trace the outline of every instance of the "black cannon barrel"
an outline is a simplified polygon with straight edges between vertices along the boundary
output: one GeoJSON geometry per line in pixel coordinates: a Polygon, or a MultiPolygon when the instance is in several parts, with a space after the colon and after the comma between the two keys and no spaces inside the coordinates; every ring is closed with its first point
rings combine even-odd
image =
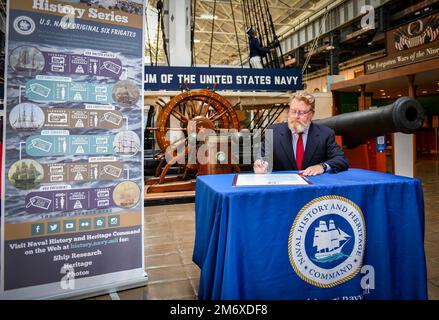
{"type": "Polygon", "coordinates": [[[365,142],[365,140],[389,133],[400,132],[409,134],[418,130],[422,125],[424,114],[423,108],[414,98],[408,97],[400,97],[393,103],[387,106],[360,111],[342,114],[327,118],[313,121],[316,123],[324,125],[333,129],[336,135],[342,136],[343,145],[349,147],[353,147],[365,142]]]}

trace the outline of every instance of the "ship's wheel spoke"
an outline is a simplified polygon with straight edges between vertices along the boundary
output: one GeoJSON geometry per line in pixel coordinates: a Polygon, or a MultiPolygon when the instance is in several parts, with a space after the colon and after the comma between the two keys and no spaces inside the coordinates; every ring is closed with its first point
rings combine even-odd
{"type": "Polygon", "coordinates": [[[183,115],[187,114],[186,113],[186,107],[185,103],[180,103],[178,106],[178,111],[183,115]]]}
{"type": "MultiPolygon", "coordinates": [[[[206,103],[206,105],[211,106],[212,97],[209,97],[209,98],[206,103]]],[[[204,105],[204,100],[203,103],[204,105]]],[[[206,112],[207,114],[207,111],[206,112]]]]}
{"type": "Polygon", "coordinates": [[[198,116],[198,113],[197,102],[192,100],[188,100],[187,102],[188,108],[189,111],[190,109],[191,117],[190,119],[192,119],[197,116],[198,116]]]}
{"type": "Polygon", "coordinates": [[[204,102],[203,101],[199,102],[201,101],[197,101],[197,111],[196,111],[198,116],[203,116],[203,106],[204,102]]]}
{"type": "Polygon", "coordinates": [[[185,127],[180,128],[178,127],[170,128],[172,127],[161,127],[163,128],[155,127],[146,127],[148,128],[144,128],[148,130],[153,130],[158,131],[156,130],[173,131],[187,131],[187,128],[185,127]]]}
{"type": "Polygon", "coordinates": [[[166,150],[164,151],[165,155],[167,154],[171,156],[174,156],[182,152],[184,149],[188,144],[188,137],[183,137],[171,142],[166,150]]]}
{"type": "Polygon", "coordinates": [[[197,101],[198,104],[196,108],[196,112],[197,116],[206,117],[207,112],[210,106],[210,105],[205,103],[205,100],[201,100],[197,101]]]}
{"type": "Polygon", "coordinates": [[[227,110],[222,110],[224,111],[218,112],[220,113],[216,112],[209,117],[207,118],[213,122],[217,121],[219,119],[227,113],[227,110]]]}
{"type": "Polygon", "coordinates": [[[166,127],[168,128],[164,128],[164,130],[169,131],[186,131],[189,130],[185,127],[179,128],[172,128],[166,127]]]}
{"type": "Polygon", "coordinates": [[[191,112],[192,118],[199,115],[198,109],[191,96],[188,96],[189,100],[188,101],[190,102],[192,109],[191,107],[191,112]]]}
{"type": "Polygon", "coordinates": [[[187,121],[187,118],[181,113],[177,110],[175,109],[174,108],[171,112],[171,113],[175,118],[181,122],[183,122],[187,121]]]}
{"type": "Polygon", "coordinates": [[[205,104],[205,103],[203,100],[200,107],[200,115],[205,117],[205,115],[206,117],[210,106],[209,104],[205,104]]]}
{"type": "Polygon", "coordinates": [[[169,147],[173,149],[179,147],[177,146],[185,145],[187,144],[188,138],[185,136],[183,136],[176,140],[171,142],[169,146],[169,147]]]}
{"type": "Polygon", "coordinates": [[[193,107],[188,104],[188,101],[184,101],[183,103],[185,107],[185,112],[187,115],[187,117],[189,120],[193,118],[193,107]]]}

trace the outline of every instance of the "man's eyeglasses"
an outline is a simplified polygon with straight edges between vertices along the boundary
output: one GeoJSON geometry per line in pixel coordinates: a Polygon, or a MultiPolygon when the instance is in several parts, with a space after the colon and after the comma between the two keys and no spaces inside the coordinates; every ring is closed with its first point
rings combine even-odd
{"type": "Polygon", "coordinates": [[[303,111],[291,110],[290,108],[289,113],[296,115],[300,117],[305,115],[312,111],[311,109],[307,111],[303,111]]]}

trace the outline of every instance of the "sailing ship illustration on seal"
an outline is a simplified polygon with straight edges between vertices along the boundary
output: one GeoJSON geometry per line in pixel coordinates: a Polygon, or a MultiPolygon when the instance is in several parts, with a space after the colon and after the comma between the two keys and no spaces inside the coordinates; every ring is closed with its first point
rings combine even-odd
{"type": "Polygon", "coordinates": [[[313,243],[313,247],[316,247],[317,251],[315,254],[315,260],[319,262],[329,262],[345,257],[345,256],[342,252],[342,248],[350,241],[351,236],[339,228],[335,226],[334,220],[329,220],[329,228],[325,221],[321,220],[318,227],[315,228],[314,232],[313,243]]]}

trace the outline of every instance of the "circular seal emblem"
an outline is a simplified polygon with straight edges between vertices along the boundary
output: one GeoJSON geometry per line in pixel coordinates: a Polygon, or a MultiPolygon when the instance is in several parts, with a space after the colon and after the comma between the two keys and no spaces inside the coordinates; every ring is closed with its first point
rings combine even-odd
{"type": "Polygon", "coordinates": [[[14,19],[13,26],[16,32],[23,35],[29,35],[33,33],[35,29],[35,24],[33,20],[29,17],[25,16],[20,16],[14,19]]]}
{"type": "Polygon", "coordinates": [[[361,209],[349,199],[334,195],[317,198],[305,205],[296,216],[290,231],[288,248],[291,265],[298,276],[305,281],[313,285],[324,288],[334,287],[353,278],[361,269],[365,246],[366,233],[364,219],[361,209]]]}

